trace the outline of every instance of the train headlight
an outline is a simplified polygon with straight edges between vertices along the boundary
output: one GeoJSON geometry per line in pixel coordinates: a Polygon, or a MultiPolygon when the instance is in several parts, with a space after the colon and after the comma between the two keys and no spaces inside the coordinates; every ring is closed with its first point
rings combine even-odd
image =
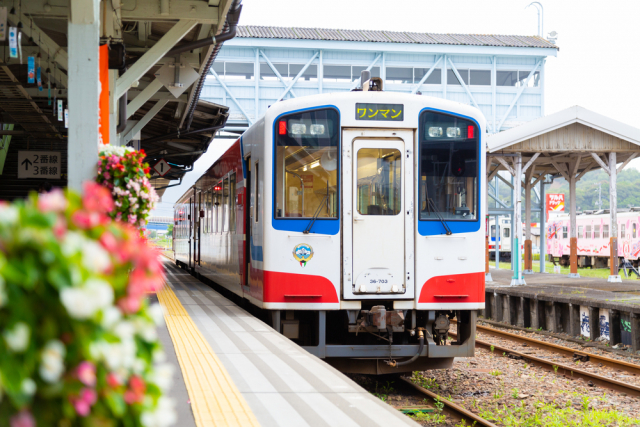
{"type": "Polygon", "coordinates": [[[297,135],[301,135],[306,133],[306,125],[302,123],[292,123],[291,126],[291,134],[297,135]]]}
{"type": "Polygon", "coordinates": [[[458,127],[448,127],[447,130],[447,137],[452,138],[460,137],[461,133],[460,128],[458,127]]]}
{"type": "Polygon", "coordinates": [[[325,133],[325,126],[320,124],[312,124],[310,127],[310,134],[313,135],[321,135],[325,133]]]}
{"type": "Polygon", "coordinates": [[[442,136],[443,132],[443,129],[440,127],[429,127],[428,132],[428,136],[431,137],[438,137],[442,136]]]}

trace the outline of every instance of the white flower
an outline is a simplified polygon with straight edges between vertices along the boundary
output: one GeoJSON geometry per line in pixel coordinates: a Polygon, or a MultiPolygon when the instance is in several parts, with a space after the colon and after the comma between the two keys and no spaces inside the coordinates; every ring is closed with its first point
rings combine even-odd
{"type": "Polygon", "coordinates": [[[171,399],[167,397],[160,397],[154,411],[146,411],[142,413],[141,418],[142,425],[146,427],[167,427],[176,423],[177,419],[177,415],[175,409],[175,402],[171,399]]]}
{"type": "Polygon", "coordinates": [[[21,386],[21,392],[26,395],[28,396],[32,396],[35,394],[36,390],[36,383],[31,378],[27,378],[22,381],[21,386]]]}
{"type": "Polygon", "coordinates": [[[154,369],[152,373],[148,376],[148,380],[158,386],[163,392],[167,392],[170,388],[173,382],[174,367],[170,364],[158,364],[154,369]]]}
{"type": "Polygon", "coordinates": [[[137,317],[132,321],[135,331],[135,333],[145,341],[150,342],[154,342],[157,338],[157,333],[155,325],[151,322],[141,317],[137,317]]]}
{"type": "Polygon", "coordinates": [[[17,322],[12,329],[8,329],[4,331],[3,335],[6,343],[10,350],[19,353],[25,351],[28,346],[29,342],[30,334],[30,328],[26,323],[22,322],[17,322]]]}
{"type": "Polygon", "coordinates": [[[109,254],[101,245],[94,241],[90,240],[86,240],[82,247],[82,263],[85,268],[91,271],[104,272],[111,267],[111,260],[109,254]]]}
{"type": "Polygon", "coordinates": [[[2,224],[10,226],[16,224],[19,218],[19,210],[15,207],[11,205],[5,204],[0,204],[0,224],[2,224]]]}
{"type": "Polygon", "coordinates": [[[146,361],[140,358],[136,358],[133,364],[132,368],[133,372],[137,375],[141,375],[144,373],[146,366],[146,361]]]}
{"type": "Polygon", "coordinates": [[[81,286],[64,288],[60,293],[60,297],[62,302],[70,316],[77,319],[86,319],[91,317],[98,311],[112,305],[114,298],[113,288],[105,281],[100,279],[93,278],[88,280],[81,286]]]}
{"type": "Polygon", "coordinates": [[[134,326],[131,322],[127,321],[121,321],[113,328],[113,332],[117,335],[121,342],[132,340],[135,334],[135,330],[134,326]]]}
{"type": "Polygon", "coordinates": [[[65,237],[62,243],[61,248],[64,255],[68,257],[72,256],[81,251],[84,243],[86,239],[79,233],[74,231],[70,231],[65,234],[65,237]]]}
{"type": "Polygon", "coordinates": [[[41,363],[39,369],[40,376],[45,382],[53,383],[57,382],[64,371],[64,357],[66,353],[66,350],[63,343],[57,340],[50,340],[45,346],[41,354],[41,363]]]}
{"type": "Polygon", "coordinates": [[[110,306],[103,310],[103,315],[101,324],[103,328],[110,330],[112,328],[119,322],[122,317],[120,310],[114,306],[110,306]]]}
{"type": "Polygon", "coordinates": [[[165,352],[161,349],[160,348],[156,348],[152,353],[152,357],[153,363],[157,364],[164,363],[166,360],[166,356],[165,352]]]}
{"type": "Polygon", "coordinates": [[[164,324],[164,313],[162,308],[160,304],[151,304],[147,312],[153,320],[156,326],[160,326],[164,324]]]}
{"type": "Polygon", "coordinates": [[[100,151],[100,155],[101,155],[109,156],[114,155],[122,157],[127,153],[135,150],[131,147],[125,147],[109,145],[106,145],[101,147],[100,151]]]}

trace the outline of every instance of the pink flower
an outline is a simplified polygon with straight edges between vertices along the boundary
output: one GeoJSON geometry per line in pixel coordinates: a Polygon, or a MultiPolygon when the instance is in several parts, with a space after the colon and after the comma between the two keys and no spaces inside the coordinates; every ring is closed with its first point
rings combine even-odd
{"type": "Polygon", "coordinates": [[[54,235],[59,239],[62,239],[67,229],[67,223],[65,218],[61,216],[59,216],[53,228],[54,235]]]}
{"type": "Polygon", "coordinates": [[[112,196],[108,189],[94,182],[85,182],[83,186],[84,193],[83,196],[83,205],[88,211],[93,212],[107,213],[112,211],[114,206],[112,196]]]}
{"type": "Polygon", "coordinates": [[[77,368],[77,375],[79,380],[84,384],[91,387],[95,386],[96,382],[96,370],[95,365],[87,361],[82,361],[77,368]]]}
{"type": "Polygon", "coordinates": [[[10,418],[10,427],[35,427],[36,423],[34,418],[30,412],[26,410],[22,410],[22,411],[10,418]]]}
{"type": "Polygon", "coordinates": [[[146,384],[142,378],[134,375],[130,378],[129,385],[130,389],[125,392],[124,397],[125,402],[130,405],[138,402],[142,402],[146,388],[146,384]]]}
{"type": "Polygon", "coordinates": [[[110,232],[109,231],[105,231],[100,238],[100,242],[105,249],[111,253],[113,253],[117,251],[118,247],[118,243],[114,235],[110,232]]]}
{"type": "Polygon", "coordinates": [[[95,390],[88,388],[84,388],[81,392],[80,398],[91,406],[95,404],[97,400],[97,394],[95,390]]]}
{"type": "Polygon", "coordinates": [[[73,224],[82,229],[87,229],[92,228],[99,225],[104,225],[109,222],[109,218],[102,214],[98,212],[76,211],[72,216],[72,220],[73,224]]]}
{"type": "Polygon", "coordinates": [[[108,373],[106,377],[106,381],[109,386],[113,388],[115,388],[121,385],[122,383],[120,379],[116,373],[108,373]]]}
{"type": "Polygon", "coordinates": [[[65,210],[67,206],[67,201],[62,190],[58,189],[54,189],[48,193],[40,194],[38,198],[38,208],[43,212],[61,212],[65,210]]]}
{"type": "Polygon", "coordinates": [[[97,399],[97,394],[95,390],[88,388],[84,388],[77,397],[71,397],[69,398],[77,413],[79,416],[83,417],[87,416],[91,410],[91,406],[96,403],[97,399]]]}
{"type": "Polygon", "coordinates": [[[117,304],[120,309],[126,314],[131,314],[135,313],[140,309],[141,303],[141,298],[133,296],[127,296],[118,300],[117,304]]]}

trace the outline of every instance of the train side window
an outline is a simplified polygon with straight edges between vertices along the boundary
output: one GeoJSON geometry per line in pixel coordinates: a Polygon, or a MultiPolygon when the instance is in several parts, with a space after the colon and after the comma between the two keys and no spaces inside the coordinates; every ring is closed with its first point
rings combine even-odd
{"type": "Polygon", "coordinates": [[[215,199],[216,215],[216,232],[222,232],[223,227],[222,224],[223,218],[222,209],[222,180],[215,186],[216,195],[215,199]]]}
{"type": "Polygon", "coordinates": [[[599,239],[600,237],[600,225],[595,225],[594,228],[594,239],[599,239]]]}
{"type": "Polygon", "coordinates": [[[497,226],[493,225],[491,227],[491,238],[495,238],[496,236],[496,227],[497,226]]]}
{"type": "Polygon", "coordinates": [[[635,222],[633,223],[632,224],[632,237],[634,240],[637,236],[637,223],[635,222]]]}
{"type": "Polygon", "coordinates": [[[254,215],[256,224],[259,220],[259,213],[261,210],[261,192],[258,187],[259,183],[259,164],[256,160],[255,164],[254,177],[255,186],[254,184],[254,192],[256,195],[256,205],[254,215]]]}
{"type": "Polygon", "coordinates": [[[603,230],[602,237],[605,238],[609,238],[609,225],[603,225],[603,230]]]}
{"type": "Polygon", "coordinates": [[[578,226],[578,229],[577,238],[582,238],[584,237],[583,232],[583,226],[578,226]]]}
{"type": "Polygon", "coordinates": [[[586,228],[586,236],[585,236],[587,239],[591,239],[592,237],[591,229],[591,225],[587,225],[586,228]]]}
{"type": "Polygon", "coordinates": [[[567,226],[563,226],[563,239],[566,239],[568,236],[568,228],[567,226]]]}
{"type": "Polygon", "coordinates": [[[625,238],[625,224],[621,224],[620,229],[620,236],[621,238],[625,238]]]}
{"type": "Polygon", "coordinates": [[[229,213],[229,230],[235,233],[236,227],[236,181],[235,172],[229,176],[229,206],[230,204],[229,213]]]}
{"type": "Polygon", "coordinates": [[[229,231],[229,181],[228,177],[223,179],[222,190],[222,202],[223,210],[222,208],[223,224],[221,231],[225,232],[229,231]]]}
{"type": "Polygon", "coordinates": [[[213,188],[211,188],[208,192],[208,207],[207,205],[208,213],[208,227],[209,233],[213,233],[214,227],[214,204],[213,206],[214,201],[213,188]]]}
{"type": "Polygon", "coordinates": [[[508,238],[510,237],[510,228],[504,228],[503,231],[503,237],[508,238]]]}

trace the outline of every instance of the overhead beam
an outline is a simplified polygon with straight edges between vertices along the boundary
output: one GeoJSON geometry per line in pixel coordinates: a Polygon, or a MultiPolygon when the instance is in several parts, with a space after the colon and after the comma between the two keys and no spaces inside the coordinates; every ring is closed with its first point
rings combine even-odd
{"type": "Polygon", "coordinates": [[[228,87],[215,71],[212,66],[209,71],[218,81],[229,96],[238,107],[242,113],[246,118],[249,124],[251,126],[254,122],[249,116],[240,103],[236,98],[231,92],[228,87]]]}
{"type": "MultiPolygon", "coordinates": [[[[152,67],[196,25],[198,21],[185,19],[178,22],[151,48],[122,75],[117,79],[116,86],[116,98],[118,99],[138,80],[152,67]]],[[[174,2],[175,4],[184,2],[174,2]]]]}
{"type": "MultiPolygon", "coordinates": [[[[224,2],[226,9],[221,16],[221,7],[210,7],[207,2],[199,0],[184,0],[167,2],[169,6],[169,12],[162,12],[160,5],[161,1],[123,0],[120,8],[122,21],[130,21],[174,22],[178,20],[197,20],[201,23],[217,25],[225,20],[229,5],[224,2]]],[[[36,18],[57,19],[68,19],[70,15],[68,1],[64,2],[47,0],[22,0],[21,12],[36,18]],[[49,5],[49,10],[45,10],[45,4],[49,5]]],[[[3,5],[5,6],[13,4],[5,0],[3,5]]]]}
{"type": "Polygon", "coordinates": [[[167,100],[159,100],[135,125],[132,129],[123,136],[122,141],[122,145],[126,145],[129,141],[149,123],[167,103],[167,100]]]}
{"type": "Polygon", "coordinates": [[[416,94],[417,92],[428,78],[431,75],[443,58],[443,56],[441,55],[422,78],[421,79],[418,83],[416,87],[412,90],[411,94],[416,94]]]}
{"type": "Polygon", "coordinates": [[[154,95],[164,86],[157,77],[132,100],[127,104],[127,113],[126,117],[127,119],[134,115],[136,111],[140,108],[154,95]]]}
{"type": "MultiPolygon", "coordinates": [[[[526,164],[523,168],[522,173],[525,173],[527,170],[540,155],[542,153],[535,153],[532,157],[526,164]]],[[[533,174],[533,169],[532,172],[533,174]]]]}
{"type": "Polygon", "coordinates": [[[620,173],[629,163],[632,160],[639,154],[637,152],[630,155],[628,159],[624,161],[620,167],[618,167],[616,173],[620,173]]]}
{"type": "Polygon", "coordinates": [[[284,98],[284,97],[291,89],[296,83],[298,80],[304,73],[319,54],[317,50],[314,55],[312,57],[305,65],[296,76],[294,79],[285,90],[278,98],[275,102],[277,103],[278,102],[284,98]]]}
{"type": "Polygon", "coordinates": [[[603,161],[596,153],[590,152],[591,155],[598,165],[609,175],[611,175],[611,171],[609,168],[603,161]]]}
{"type": "Polygon", "coordinates": [[[498,162],[502,164],[502,165],[511,175],[515,175],[515,171],[507,162],[503,157],[500,157],[496,156],[495,158],[498,162]]]}
{"type": "Polygon", "coordinates": [[[465,91],[469,97],[474,106],[478,109],[480,109],[469,89],[464,81],[461,77],[457,69],[453,63],[450,57],[448,57],[447,60],[449,63],[453,72],[465,91]]]}
{"type": "MultiPolygon", "coordinates": [[[[264,53],[260,48],[259,50],[259,54],[262,55],[268,65],[285,88],[286,90],[287,84],[284,79],[276,68],[272,63],[270,60],[264,53]]],[[[290,93],[293,97],[297,97],[293,89],[290,89],[290,93]]]]}
{"type": "Polygon", "coordinates": [[[537,61],[537,62],[534,68],[532,69],[523,85],[519,90],[516,95],[500,122],[498,126],[496,131],[499,131],[509,115],[514,106],[517,102],[522,94],[524,90],[528,86],[529,82],[534,74],[541,65],[543,60],[541,59],[537,61]]]}

